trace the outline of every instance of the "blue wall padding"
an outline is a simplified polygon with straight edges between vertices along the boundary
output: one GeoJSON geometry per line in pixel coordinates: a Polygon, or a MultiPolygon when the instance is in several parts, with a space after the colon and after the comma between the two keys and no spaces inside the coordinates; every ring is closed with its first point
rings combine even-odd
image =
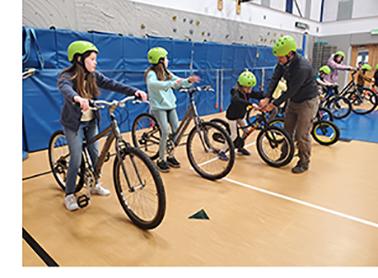
{"type": "Polygon", "coordinates": [[[124,37],[123,39],[124,43],[123,48],[124,46],[124,50],[125,68],[129,71],[137,71],[144,72],[147,66],[146,61],[146,55],[149,49],[148,40],[140,38],[130,37],[124,37]]]}
{"type": "Polygon", "coordinates": [[[120,69],[125,70],[125,65],[124,52],[125,50],[123,46],[124,45],[124,41],[123,37],[114,35],[98,34],[93,34],[93,41],[97,48],[102,52],[98,55],[99,61],[98,66],[98,70],[111,69],[120,69]]]}
{"type": "MultiPolygon", "coordinates": [[[[218,97],[218,101],[223,103],[223,111],[227,110],[230,100],[230,90],[234,85],[239,74],[246,68],[252,70],[257,67],[254,71],[260,84],[261,82],[261,70],[265,67],[271,67],[276,63],[276,59],[271,53],[271,48],[245,45],[227,45],[216,43],[203,43],[169,39],[165,38],[139,38],[115,34],[95,32],[78,32],[70,30],[57,30],[35,29],[36,40],[25,48],[25,40],[23,51],[29,49],[28,58],[23,64],[23,68],[38,68],[35,75],[23,81],[23,92],[24,142],[23,147],[28,151],[41,150],[47,148],[49,138],[53,132],[62,128],[59,121],[61,107],[63,103],[63,98],[56,85],[59,72],[70,65],[67,59],[67,48],[70,43],[76,40],[88,40],[94,42],[100,51],[98,58],[98,70],[109,77],[140,89],[145,90],[144,73],[148,66],[147,53],[151,47],[160,46],[166,48],[169,53],[169,68],[175,74],[181,77],[186,77],[193,73],[199,75],[202,80],[199,85],[209,84],[216,90],[216,81],[218,77],[222,83],[218,97]],[[38,48],[45,66],[42,68],[38,54],[38,48]],[[257,50],[260,56],[256,58],[257,50]]],[[[130,130],[132,123],[136,116],[143,112],[148,112],[148,106],[144,104],[134,104],[128,103],[126,108],[116,112],[117,118],[120,122],[120,127],[122,132],[130,130]]],[[[217,105],[217,93],[199,92],[195,98],[199,115],[205,115],[220,112],[221,105],[217,105]]],[[[189,103],[188,95],[181,92],[175,92],[177,99],[177,111],[181,120],[189,103]]],[[[102,90],[101,98],[110,100],[123,98],[120,94],[102,90]]],[[[103,111],[100,129],[104,128],[110,121],[107,111],[103,111]]],[[[29,28],[23,27],[23,36],[25,39],[29,28]]],[[[271,70],[266,72],[265,79],[270,79],[271,70]]]]}

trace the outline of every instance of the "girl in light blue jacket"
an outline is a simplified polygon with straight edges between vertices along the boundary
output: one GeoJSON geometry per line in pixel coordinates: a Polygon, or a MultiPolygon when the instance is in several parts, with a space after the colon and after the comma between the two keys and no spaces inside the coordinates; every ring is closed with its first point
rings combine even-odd
{"type": "Polygon", "coordinates": [[[166,146],[169,133],[169,124],[173,133],[177,131],[178,125],[178,117],[176,111],[176,98],[172,89],[178,89],[182,87],[190,87],[192,83],[200,82],[200,77],[193,75],[185,79],[180,78],[168,71],[168,61],[167,56],[168,52],[164,48],[156,47],[149,50],[148,55],[148,60],[151,65],[145,72],[145,76],[151,109],[151,113],[157,120],[161,130],[161,135],[159,149],[159,158],[157,162],[158,169],[162,172],[169,172],[170,167],[179,168],[180,164],[173,155],[166,158],[166,146]]]}

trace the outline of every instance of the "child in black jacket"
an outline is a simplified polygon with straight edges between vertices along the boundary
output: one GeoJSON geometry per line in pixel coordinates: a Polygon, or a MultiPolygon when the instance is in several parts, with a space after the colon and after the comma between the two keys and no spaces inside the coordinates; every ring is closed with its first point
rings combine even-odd
{"type": "Polygon", "coordinates": [[[231,138],[233,141],[235,146],[238,150],[238,153],[244,155],[251,155],[243,146],[245,144],[238,142],[241,139],[238,135],[238,126],[246,126],[246,123],[244,119],[247,109],[251,104],[248,99],[252,98],[257,99],[263,99],[263,92],[253,92],[252,89],[256,84],[256,78],[253,73],[246,69],[246,70],[239,75],[237,83],[231,91],[231,102],[226,112],[226,117],[229,122],[231,134],[231,138]]]}

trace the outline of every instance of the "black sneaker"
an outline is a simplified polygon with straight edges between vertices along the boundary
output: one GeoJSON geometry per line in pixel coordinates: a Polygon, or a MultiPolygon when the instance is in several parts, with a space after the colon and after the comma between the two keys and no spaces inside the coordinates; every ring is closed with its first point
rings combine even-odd
{"type": "Polygon", "coordinates": [[[180,162],[176,160],[176,158],[172,156],[173,157],[167,157],[167,162],[170,167],[175,168],[180,168],[180,162]]]}
{"type": "Polygon", "coordinates": [[[162,160],[161,161],[157,161],[156,165],[157,165],[158,170],[164,173],[165,173],[169,172],[169,168],[170,168],[167,162],[162,160]]]}
{"type": "Polygon", "coordinates": [[[296,166],[291,170],[293,174],[294,172],[295,174],[299,173],[302,173],[308,170],[309,166],[301,163],[299,161],[296,166]]]}
{"type": "Polygon", "coordinates": [[[239,148],[238,151],[239,154],[249,156],[250,154],[250,153],[247,149],[243,148],[239,148]]]}

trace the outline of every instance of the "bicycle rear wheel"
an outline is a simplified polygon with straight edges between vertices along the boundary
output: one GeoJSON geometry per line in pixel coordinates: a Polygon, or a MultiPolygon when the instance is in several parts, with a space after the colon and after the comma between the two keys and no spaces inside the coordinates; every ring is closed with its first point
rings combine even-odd
{"type": "Polygon", "coordinates": [[[369,88],[362,88],[361,91],[356,90],[352,92],[347,92],[346,97],[350,100],[351,104],[352,111],[357,114],[364,115],[362,114],[367,114],[373,111],[377,107],[378,103],[378,96],[369,88]]]}
{"type": "Polygon", "coordinates": [[[278,127],[273,125],[270,125],[259,132],[257,139],[256,144],[258,152],[263,161],[269,165],[275,167],[281,167],[286,165],[291,162],[294,155],[294,144],[290,136],[287,131],[278,127]]]}
{"type": "MultiPolygon", "coordinates": [[[[66,138],[63,131],[59,130],[54,133],[50,138],[48,150],[49,164],[54,177],[61,189],[65,192],[67,174],[69,163],[70,158],[70,154],[66,138]]],[[[85,164],[83,158],[81,164],[76,181],[75,193],[81,190],[84,184],[84,180],[85,164]]]]}
{"type": "Polygon", "coordinates": [[[133,145],[138,148],[144,152],[153,160],[159,157],[159,147],[161,135],[161,131],[159,127],[158,123],[154,116],[147,113],[143,113],[136,117],[133,123],[132,128],[132,137],[133,145]]]}
{"type": "Polygon", "coordinates": [[[335,143],[339,140],[340,135],[340,131],[338,127],[333,123],[329,121],[322,120],[314,123],[313,126],[311,133],[313,137],[319,144],[324,145],[331,145],[335,143]]]}
{"type": "Polygon", "coordinates": [[[235,161],[235,152],[232,140],[225,130],[221,127],[214,123],[208,122],[202,122],[199,126],[195,126],[189,133],[186,146],[189,161],[194,170],[201,176],[210,180],[215,180],[223,178],[231,171],[235,161]]]}
{"type": "Polygon", "coordinates": [[[160,174],[151,160],[144,152],[136,148],[126,147],[120,151],[121,159],[117,156],[114,162],[113,173],[114,184],[118,199],[123,209],[133,223],[140,228],[145,230],[149,229],[153,229],[160,225],[165,215],[166,203],[165,191],[160,174]]]}

